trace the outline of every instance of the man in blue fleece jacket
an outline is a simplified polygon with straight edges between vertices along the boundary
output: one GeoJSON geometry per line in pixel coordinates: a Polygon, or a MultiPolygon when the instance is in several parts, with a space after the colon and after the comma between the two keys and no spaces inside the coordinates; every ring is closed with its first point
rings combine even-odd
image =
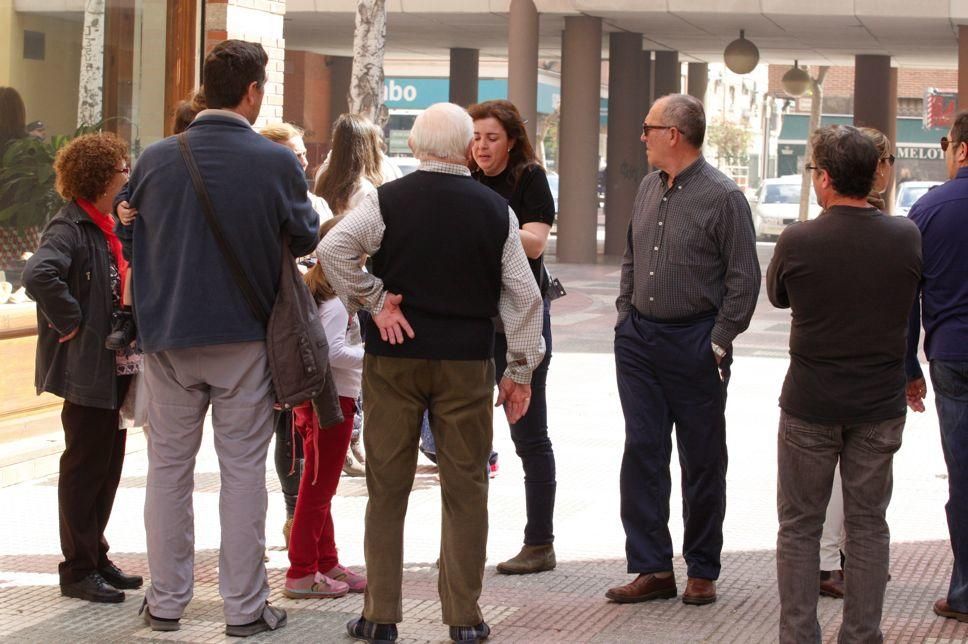
{"type": "MultiPolygon", "coordinates": [[[[271,384],[266,354],[264,325],[252,312],[236,282],[208,224],[174,136],[146,148],[130,178],[130,202],[140,213],[125,240],[133,261],[133,293],[149,393],[148,472],[145,515],[151,586],[146,593],[144,619],[154,630],[175,630],[192,594],[194,542],[192,499],[194,461],[200,444],[204,419],[210,405],[221,474],[220,509],[222,531],[219,570],[227,635],[244,636],[285,626],[286,612],[266,604],[269,590],[263,561],[266,505],[265,468],[268,445],[273,433],[271,384]]],[[[290,249],[296,257],[309,253],[315,247],[319,220],[308,199],[302,169],[292,152],[252,131],[264,97],[267,56],[261,45],[230,39],[219,44],[205,58],[203,74],[207,106],[187,130],[188,142],[228,242],[241,261],[264,311],[269,312],[275,299],[282,258],[282,235],[288,232],[290,249]]]]}

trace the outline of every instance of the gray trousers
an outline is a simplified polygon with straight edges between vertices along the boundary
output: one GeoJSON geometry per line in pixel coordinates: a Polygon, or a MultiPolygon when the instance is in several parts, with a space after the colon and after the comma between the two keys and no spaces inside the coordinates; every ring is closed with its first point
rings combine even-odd
{"type": "Polygon", "coordinates": [[[820,565],[819,544],[836,465],[840,464],[846,532],[845,597],[839,642],[854,644],[880,643],[883,639],[880,624],[889,566],[889,530],[885,517],[893,487],[892,464],[894,454],[900,447],[905,417],[874,423],[832,425],[812,423],[781,412],[778,441],[777,499],[779,526],[777,545],[777,569],[781,610],[779,636],[781,644],[821,642],[821,634],[817,616],[818,589],[820,565]]]}
{"type": "Polygon", "coordinates": [[[151,615],[163,618],[180,618],[193,595],[194,519],[192,500],[195,460],[201,441],[205,415],[211,404],[215,448],[219,459],[221,480],[219,511],[221,528],[219,564],[219,589],[224,602],[225,623],[233,626],[255,621],[262,615],[269,590],[263,558],[267,501],[265,473],[268,445],[273,434],[271,388],[264,342],[247,342],[165,351],[145,354],[145,375],[149,398],[148,413],[150,430],[146,432],[149,464],[146,490],[145,523],[151,587],[145,592],[151,615]]]}

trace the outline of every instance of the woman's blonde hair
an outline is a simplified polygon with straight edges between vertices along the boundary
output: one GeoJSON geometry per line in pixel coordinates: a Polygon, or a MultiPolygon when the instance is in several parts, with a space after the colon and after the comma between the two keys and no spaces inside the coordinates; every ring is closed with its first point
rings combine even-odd
{"type": "Polygon", "coordinates": [[[860,127],[859,130],[873,142],[878,151],[880,159],[884,159],[892,153],[892,145],[890,140],[884,133],[877,129],[869,127],[860,127]]]}
{"type": "Polygon", "coordinates": [[[262,128],[259,133],[263,136],[272,141],[277,143],[284,144],[298,136],[303,136],[305,130],[286,122],[280,122],[267,125],[262,128]]]}
{"type": "MultiPolygon", "coordinates": [[[[321,264],[318,260],[303,277],[304,281],[307,285],[314,299],[318,304],[330,299],[336,297],[336,293],[325,274],[321,264]]],[[[317,244],[337,224],[344,219],[344,215],[339,215],[326,221],[320,226],[317,244]]]]}

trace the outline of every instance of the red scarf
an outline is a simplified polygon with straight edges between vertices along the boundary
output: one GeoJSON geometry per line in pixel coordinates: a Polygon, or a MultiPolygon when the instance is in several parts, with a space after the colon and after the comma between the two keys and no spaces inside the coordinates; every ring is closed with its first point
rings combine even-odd
{"type": "Polygon", "coordinates": [[[77,198],[76,203],[89,215],[92,220],[101,230],[108,243],[109,248],[113,256],[120,275],[120,282],[121,292],[123,295],[128,266],[128,262],[124,257],[122,251],[122,245],[114,231],[115,221],[113,217],[107,214],[102,213],[91,203],[81,198],[77,198]]]}

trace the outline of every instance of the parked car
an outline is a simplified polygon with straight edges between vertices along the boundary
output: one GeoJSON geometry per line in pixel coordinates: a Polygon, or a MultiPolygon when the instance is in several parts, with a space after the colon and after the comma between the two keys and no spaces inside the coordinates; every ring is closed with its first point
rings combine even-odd
{"type": "Polygon", "coordinates": [[[906,216],[913,205],[919,199],[931,189],[943,183],[938,181],[909,181],[898,184],[894,213],[895,215],[906,216]]]}
{"type": "MultiPolygon", "coordinates": [[[[788,175],[764,180],[750,202],[757,239],[775,238],[790,224],[798,219],[799,213],[802,179],[801,175],[788,175]]],[[[822,210],[816,200],[814,193],[811,189],[807,215],[811,219],[816,218],[822,210]]]]}

